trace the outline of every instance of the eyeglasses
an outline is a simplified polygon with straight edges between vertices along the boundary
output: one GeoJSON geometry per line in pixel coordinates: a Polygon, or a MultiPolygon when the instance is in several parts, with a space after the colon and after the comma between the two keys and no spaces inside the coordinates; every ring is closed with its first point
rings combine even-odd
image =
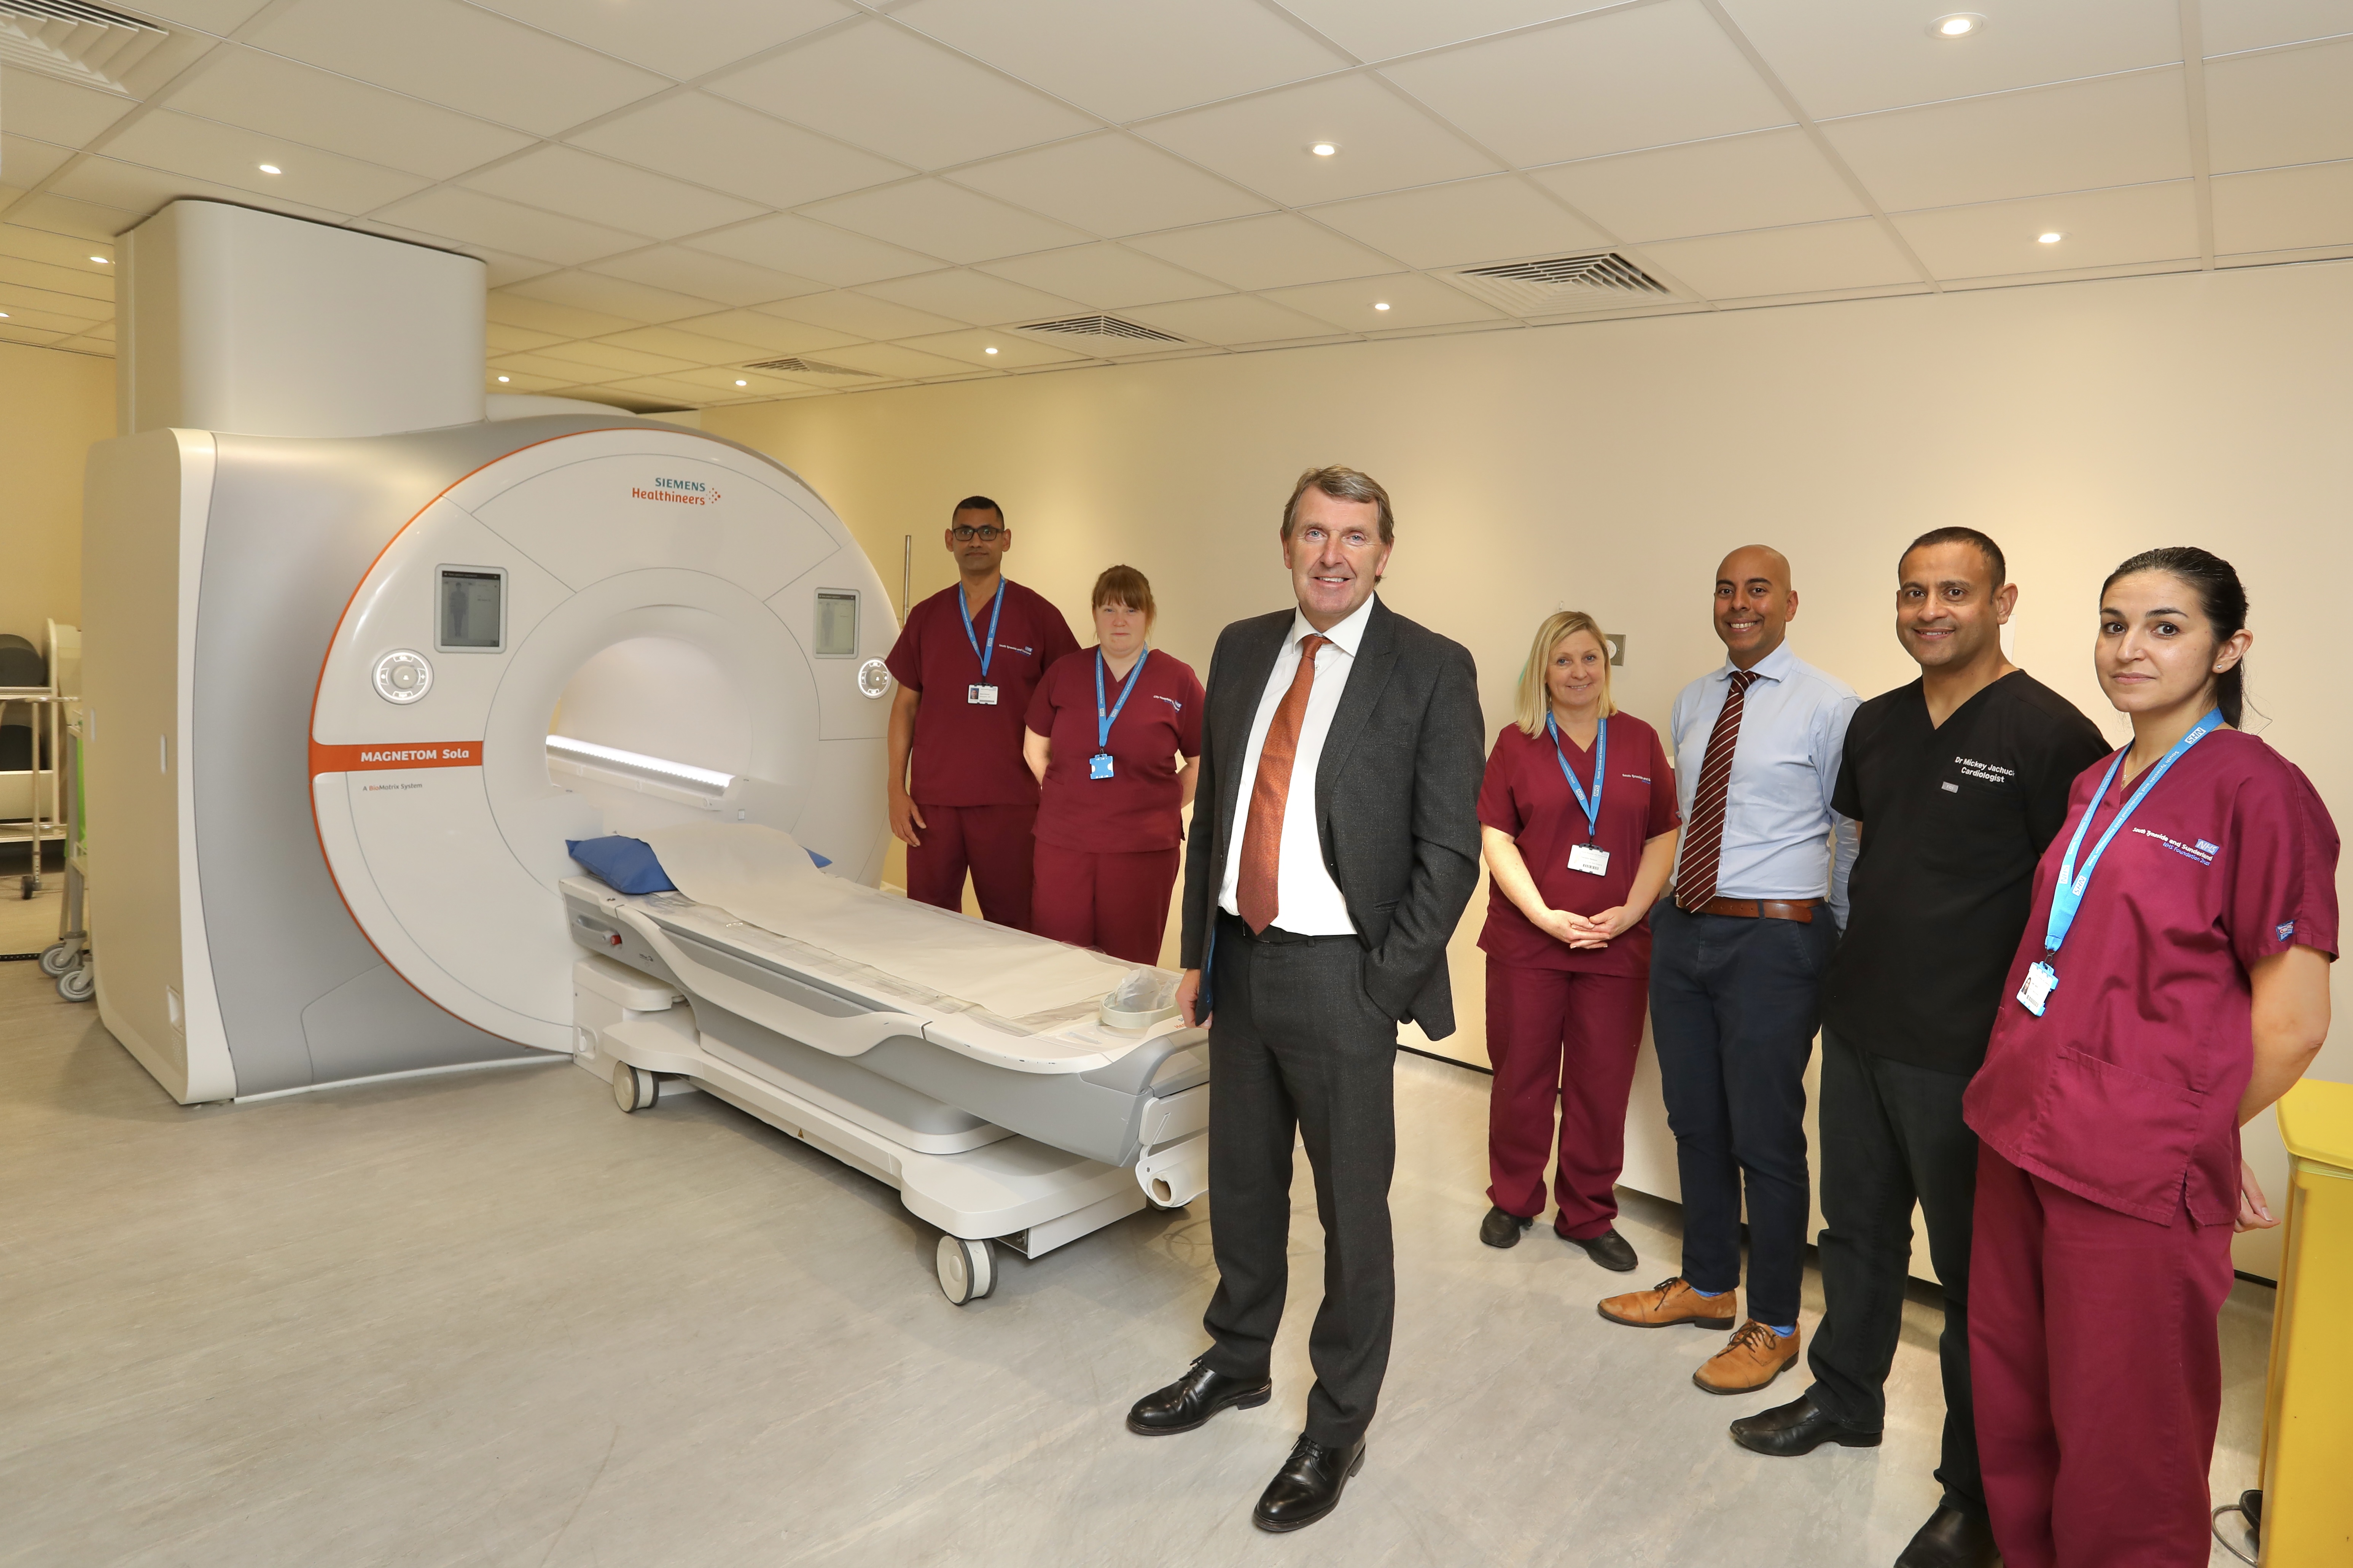
{"type": "Polygon", "coordinates": [[[953,537],[960,542],[968,542],[976,540],[987,542],[994,542],[1007,531],[994,525],[984,525],[976,528],[965,525],[954,525],[951,530],[953,537]]]}

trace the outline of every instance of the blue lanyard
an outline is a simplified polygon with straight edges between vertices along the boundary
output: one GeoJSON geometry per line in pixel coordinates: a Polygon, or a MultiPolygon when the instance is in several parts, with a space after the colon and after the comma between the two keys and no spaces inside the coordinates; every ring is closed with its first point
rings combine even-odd
{"type": "Polygon", "coordinates": [[[1117,703],[1106,709],[1104,672],[1106,664],[1099,646],[1095,664],[1095,679],[1098,707],[1099,750],[1107,750],[1109,735],[1113,723],[1125,705],[1149,657],[1148,647],[1141,653],[1121,689],[1117,703]]]}
{"type": "Polygon", "coordinates": [[[999,586],[993,598],[989,621],[987,646],[984,648],[976,635],[975,623],[960,584],[955,588],[956,599],[967,637],[979,662],[982,678],[986,680],[995,648],[998,623],[1007,582],[1001,577],[999,586]]]}
{"type": "Polygon", "coordinates": [[[2092,874],[2112,839],[2169,768],[2197,742],[2224,721],[2218,708],[2203,716],[2148,773],[2147,776],[2116,814],[2078,873],[2075,864],[2091,820],[2114,782],[2129,748],[2119,748],[2080,819],[2063,860],[2046,926],[2046,952],[2056,953],[2068,934],[2092,874]]]}
{"type": "Polygon", "coordinates": [[[1607,719],[1602,719],[1598,725],[1594,769],[1595,783],[1590,798],[1576,778],[1561,747],[1559,732],[1552,713],[1547,710],[1546,721],[1562,773],[1588,823],[1588,843],[1598,837],[1598,819],[1606,773],[1607,748],[1607,719]]]}

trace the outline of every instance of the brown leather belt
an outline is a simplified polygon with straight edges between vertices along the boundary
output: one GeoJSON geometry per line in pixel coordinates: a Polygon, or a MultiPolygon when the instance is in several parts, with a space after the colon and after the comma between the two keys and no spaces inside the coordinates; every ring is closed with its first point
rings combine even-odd
{"type": "Polygon", "coordinates": [[[1814,910],[1827,900],[1749,900],[1715,897],[1695,909],[1685,908],[1685,912],[1733,917],[1776,919],[1810,924],[1814,910]]]}

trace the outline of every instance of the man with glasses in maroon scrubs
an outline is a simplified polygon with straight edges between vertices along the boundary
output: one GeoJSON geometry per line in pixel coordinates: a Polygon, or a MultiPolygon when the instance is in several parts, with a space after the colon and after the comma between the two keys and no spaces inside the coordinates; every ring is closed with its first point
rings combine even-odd
{"type": "Polygon", "coordinates": [[[906,845],[908,897],[945,909],[960,910],[967,870],[985,919],[1025,931],[1031,925],[1033,833],[1039,787],[1023,758],[1023,718],[1044,671],[1079,647],[1061,613],[1040,595],[1004,578],[1000,565],[1013,541],[998,503],[977,494],[957,503],[944,542],[959,564],[960,582],[912,607],[886,664],[899,684],[889,720],[887,786],[892,833],[906,845]]]}

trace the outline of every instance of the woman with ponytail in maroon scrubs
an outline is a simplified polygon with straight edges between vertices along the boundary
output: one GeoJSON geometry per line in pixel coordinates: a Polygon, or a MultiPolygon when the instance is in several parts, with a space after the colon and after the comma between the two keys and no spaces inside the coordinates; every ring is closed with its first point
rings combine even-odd
{"type": "Polygon", "coordinates": [[[2337,947],[2337,831],[2316,792],[2295,764],[2242,730],[2246,596],[2232,567],[2202,549],[2173,547],[2135,555],[2103,584],[2094,663],[2104,690],[2134,726],[2132,744],[2078,777],[2068,818],[2040,864],[2027,935],[2012,964],[1985,1061],[1965,1097],[1965,1118],[1981,1140],[1968,1298],[1978,1436],[1993,1532],[2009,1568],[2201,1568],[2209,1560],[2208,1478],[2220,1405],[2219,1311],[2232,1282],[2232,1233],[2277,1223],[2240,1152],[2239,1129],[2291,1087],[2320,1048],[2328,1026],[2327,969],[2337,947]]]}

